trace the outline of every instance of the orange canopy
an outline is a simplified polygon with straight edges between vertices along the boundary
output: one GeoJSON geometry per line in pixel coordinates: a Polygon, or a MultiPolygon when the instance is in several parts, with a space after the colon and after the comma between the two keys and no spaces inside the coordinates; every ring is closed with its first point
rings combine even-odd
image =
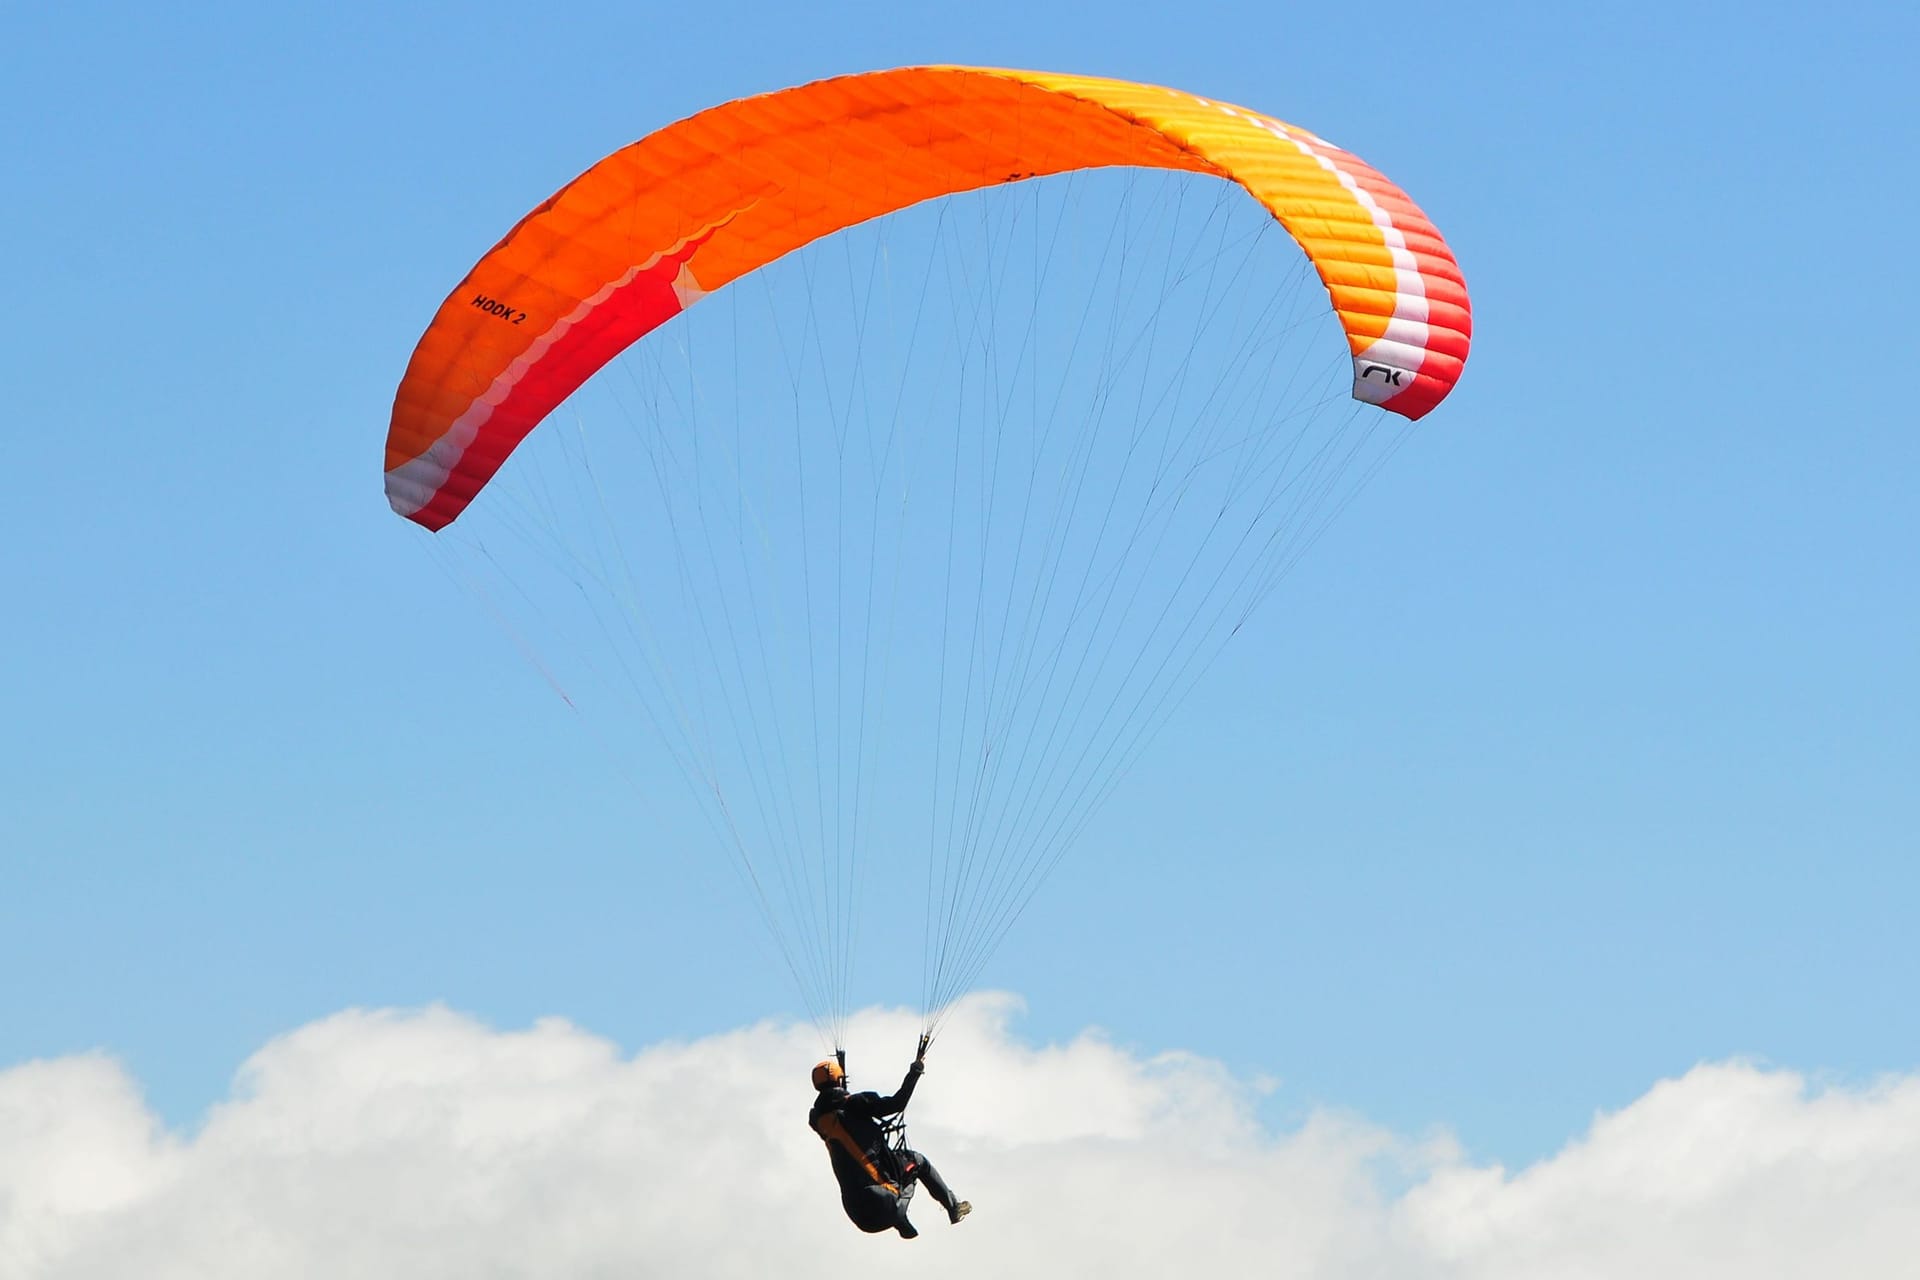
{"type": "Polygon", "coordinates": [[[1457,264],[1433,225],[1401,191],[1355,156],[1303,130],[1251,111],[1170,89],[1113,80],[965,67],[919,67],[842,77],[724,104],[669,126],[604,158],[526,217],[472,269],[441,307],[416,348],[395,398],[385,460],[388,497],[396,510],[432,530],[452,522],[540,420],[612,357],[697,299],[821,236],[931,198],[1007,182],[1100,166],[1140,166],[1211,174],[1240,184],[1298,240],[1326,286],[1354,356],[1354,395],[1412,419],[1445,398],[1459,376],[1470,344],[1469,302],[1457,264]]]}

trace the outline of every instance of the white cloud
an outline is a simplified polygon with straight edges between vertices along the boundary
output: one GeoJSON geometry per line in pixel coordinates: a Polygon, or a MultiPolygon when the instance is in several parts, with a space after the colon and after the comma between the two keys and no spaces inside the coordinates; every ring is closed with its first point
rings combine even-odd
{"type": "MultiPolygon", "coordinates": [[[[1249,1276],[1515,1278],[1899,1275],[1920,1273],[1920,1077],[1820,1091],[1796,1074],[1737,1064],[1703,1066],[1605,1117],[1558,1155],[1516,1173],[1465,1163],[1447,1143],[1412,1143],[1348,1117],[1320,1114],[1295,1131],[1273,1134],[1254,1119],[1255,1087],[1192,1055],[1137,1056],[1094,1035],[1036,1050],[1009,1034],[1010,998],[979,997],[952,1014],[913,1114],[916,1140],[979,1211],[955,1230],[923,1199],[920,1242],[862,1236],[841,1219],[825,1156],[805,1125],[806,1069],[821,1051],[810,1029],[771,1024],[629,1055],[560,1020],[503,1033],[446,1010],[341,1013],[271,1042],[244,1065],[233,1093],[190,1137],[164,1131],[122,1069],[99,1054],[25,1064],[0,1073],[0,1275],[27,1280],[579,1277],[847,1277],[910,1264],[915,1277],[1018,1275],[1165,1277],[1221,1272],[1249,1276]]],[[[857,1019],[851,1040],[855,1085],[891,1089],[918,1027],[907,1015],[874,1011],[857,1019]]]]}

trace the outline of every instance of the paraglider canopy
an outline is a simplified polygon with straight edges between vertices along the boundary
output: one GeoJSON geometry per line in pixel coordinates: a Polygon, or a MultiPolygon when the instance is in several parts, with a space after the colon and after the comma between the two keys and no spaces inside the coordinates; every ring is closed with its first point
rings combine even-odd
{"type": "Polygon", "coordinates": [[[1098,78],[962,67],[918,67],[831,79],[711,108],[607,156],[534,211],[481,260],[442,305],[415,352],[396,397],[387,446],[387,491],[394,510],[433,530],[454,520],[540,420],[613,356],[701,297],[819,237],[934,197],[1073,170],[1119,165],[1208,173],[1243,185],[1300,243],[1325,285],[1353,353],[1354,396],[1416,420],[1445,398],[1462,371],[1471,330],[1466,292],[1453,255],[1427,218],[1400,190],[1356,157],[1311,133],[1259,113],[1171,89],[1098,78]]]}
{"type": "Polygon", "coordinates": [[[495,615],[573,707],[608,710],[596,729],[626,762],[646,752],[630,735],[653,730],[688,785],[832,1046],[842,1046],[855,936],[915,915],[902,895],[925,885],[924,931],[881,944],[891,974],[920,945],[926,1030],[974,979],[1033,895],[1223,646],[1462,372],[1472,324],[1455,257],[1422,211],[1376,169],[1318,135],[1261,113],[1171,88],[1043,72],[931,65],[841,77],[726,103],[665,127],[598,161],[512,227],[442,303],[412,355],[394,401],[384,460],[387,498],[495,615]],[[616,414],[581,408],[611,381],[616,414]]]}

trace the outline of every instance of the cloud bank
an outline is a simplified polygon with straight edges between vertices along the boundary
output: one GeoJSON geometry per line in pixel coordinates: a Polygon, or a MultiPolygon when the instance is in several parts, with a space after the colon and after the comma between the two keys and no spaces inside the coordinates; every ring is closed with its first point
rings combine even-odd
{"type": "MultiPolygon", "coordinates": [[[[0,1276],[30,1280],[341,1280],[347,1278],[849,1277],[910,1267],[916,1278],[1000,1275],[1163,1277],[1221,1273],[1337,1279],[1416,1276],[1468,1280],[1920,1274],[1920,1076],[1821,1090],[1797,1074],[1735,1063],[1701,1066],[1609,1115],[1556,1155],[1518,1172],[1464,1161],[1448,1143],[1414,1142],[1346,1116],[1316,1115],[1295,1131],[1273,1132],[1256,1119],[1254,1086],[1193,1055],[1138,1056],[1092,1035],[1036,1049],[1009,1031],[1015,1000],[988,995],[952,1014],[913,1112],[915,1140],[978,1211],[956,1229],[922,1198],[920,1241],[862,1236],[842,1220],[824,1152],[804,1124],[807,1067],[821,1052],[811,1029],[773,1023],[630,1055],[562,1020],[504,1033],[445,1009],[340,1013],[268,1043],[243,1066],[232,1093],[191,1136],[166,1131],[121,1066],[100,1054],[28,1063],[0,1072],[0,1276]]],[[[856,1087],[892,1088],[918,1022],[878,1010],[859,1017],[850,1038],[856,1087]]]]}

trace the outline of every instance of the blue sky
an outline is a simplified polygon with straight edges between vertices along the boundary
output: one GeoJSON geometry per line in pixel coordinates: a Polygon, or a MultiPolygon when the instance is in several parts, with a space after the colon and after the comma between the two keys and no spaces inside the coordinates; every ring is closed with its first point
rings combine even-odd
{"type": "Polygon", "coordinates": [[[0,1065],[100,1046],[125,1060],[168,1120],[190,1125],[265,1038],[346,1007],[447,1003],[501,1026],[559,1013],[633,1048],[798,1012],[725,879],[634,851],[646,815],[556,702],[420,553],[380,496],[378,456],[394,382],[438,299],[517,216],[602,153],[713,101],[839,72],[934,60],[1055,68],[1169,83],[1301,122],[1394,175],[1448,233],[1474,294],[1477,337],[1467,377],[1192,697],[1002,950],[985,980],[1027,999],[1023,1033],[1045,1041],[1097,1024],[1125,1045],[1192,1050],[1283,1082],[1267,1103],[1278,1121],[1334,1104],[1407,1132],[1448,1125],[1473,1152],[1520,1162],[1693,1063],[1741,1055],[1850,1079],[1916,1067],[1911,910],[1920,882],[1920,519],[1912,499],[1920,458],[1902,393],[1920,346],[1899,212],[1912,204],[1911,8],[1689,5],[1665,16],[1500,5],[1309,10],[1220,6],[1086,10],[986,3],[938,13],[876,5],[533,9],[464,5],[345,16],[331,7],[13,7],[0,22],[0,163],[16,177],[0,217],[13,258],[3,325],[11,411],[0,478],[0,777],[0,1065]]]}

